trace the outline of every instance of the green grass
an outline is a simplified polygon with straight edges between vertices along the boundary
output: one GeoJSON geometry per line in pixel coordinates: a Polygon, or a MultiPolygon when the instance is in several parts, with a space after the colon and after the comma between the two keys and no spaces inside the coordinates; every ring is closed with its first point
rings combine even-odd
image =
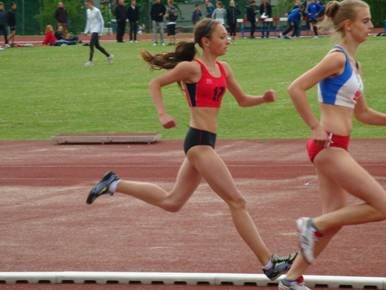
{"type": "MultiPolygon", "coordinates": [[[[139,52],[142,47],[154,52],[169,48],[152,48],[149,41],[133,45],[112,43],[103,44],[115,56],[113,65],[108,65],[104,57],[97,50],[95,56],[95,66],[88,68],[83,67],[88,55],[88,47],[78,46],[56,47],[42,47],[11,49],[0,51],[0,140],[28,140],[48,139],[59,133],[94,132],[160,132],[164,139],[182,139],[188,126],[189,110],[184,98],[177,85],[172,85],[164,89],[164,98],[168,112],[177,118],[178,128],[169,130],[161,129],[155,110],[148,93],[148,81],[161,72],[151,72],[139,57],[139,52]]],[[[231,45],[227,55],[222,58],[230,63],[236,77],[244,90],[249,94],[261,94],[265,89],[272,88],[278,92],[279,98],[277,103],[250,108],[239,108],[230,93],[225,94],[222,110],[219,116],[219,137],[225,139],[248,138],[252,139],[293,138],[303,138],[309,135],[309,130],[300,119],[286,93],[286,88],[289,83],[320,60],[332,45],[332,41],[326,37],[321,39],[304,39],[288,41],[274,40],[241,40],[231,45]]],[[[370,38],[360,49],[358,57],[363,66],[366,98],[370,106],[379,111],[386,112],[386,61],[385,54],[386,38],[370,38]]],[[[368,126],[355,122],[353,137],[385,137],[385,127],[368,126]]],[[[310,90],[309,99],[316,110],[315,90],[310,90]]]]}

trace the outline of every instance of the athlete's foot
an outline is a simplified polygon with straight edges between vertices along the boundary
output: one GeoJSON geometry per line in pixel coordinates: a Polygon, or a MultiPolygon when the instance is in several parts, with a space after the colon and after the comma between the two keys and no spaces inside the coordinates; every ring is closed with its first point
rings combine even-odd
{"type": "Polygon", "coordinates": [[[89,204],[94,203],[95,199],[104,194],[108,194],[113,195],[113,191],[112,193],[109,188],[111,184],[115,181],[118,181],[120,178],[114,172],[110,171],[110,172],[106,173],[102,178],[91,190],[87,198],[86,203],[89,204]]]}
{"type": "Polygon", "coordinates": [[[278,288],[281,290],[309,290],[311,289],[305,286],[305,285],[303,276],[301,276],[296,279],[297,280],[291,280],[287,278],[282,279],[279,281],[278,288]]]}
{"type": "Polygon", "coordinates": [[[270,280],[274,280],[278,278],[281,275],[287,273],[291,266],[297,255],[297,253],[296,253],[285,256],[280,256],[274,255],[270,258],[270,262],[268,262],[269,266],[267,268],[267,266],[262,269],[264,273],[270,280]]]}
{"type": "Polygon", "coordinates": [[[310,264],[314,261],[315,258],[314,253],[314,245],[318,238],[316,234],[317,230],[313,224],[313,222],[311,218],[304,217],[300,218],[296,221],[299,234],[299,243],[301,250],[302,255],[306,261],[310,264]]]}

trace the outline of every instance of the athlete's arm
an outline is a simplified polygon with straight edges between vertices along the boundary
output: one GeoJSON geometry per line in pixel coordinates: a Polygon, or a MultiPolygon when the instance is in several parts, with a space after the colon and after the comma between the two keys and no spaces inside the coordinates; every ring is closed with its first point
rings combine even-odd
{"type": "Polygon", "coordinates": [[[174,118],[166,113],[165,106],[164,108],[163,98],[161,90],[162,87],[176,82],[190,82],[195,75],[200,72],[199,67],[192,62],[181,62],[174,68],[161,75],[150,81],[149,86],[149,92],[152,98],[156,108],[161,123],[164,128],[171,128],[176,126],[176,122],[174,118]]]}
{"type": "Polygon", "coordinates": [[[327,139],[327,135],[321,127],[319,121],[315,116],[307,99],[306,91],[316,85],[321,80],[343,72],[345,63],[345,54],[338,52],[333,52],[326,55],[319,63],[292,82],[288,88],[288,93],[291,98],[294,105],[299,114],[307,125],[313,130],[313,140],[322,140],[322,141],[327,139]]]}
{"type": "Polygon", "coordinates": [[[369,107],[368,106],[366,101],[363,95],[357,101],[354,111],[355,116],[357,120],[365,124],[373,125],[386,126],[386,114],[376,111],[369,107]]]}
{"type": "Polygon", "coordinates": [[[263,96],[252,96],[248,95],[243,91],[234,77],[233,73],[230,67],[227,63],[221,62],[226,72],[227,83],[227,87],[230,92],[234,97],[239,105],[239,106],[246,107],[259,105],[263,103],[269,102],[273,102],[276,98],[276,92],[272,90],[266,91],[263,96]]]}

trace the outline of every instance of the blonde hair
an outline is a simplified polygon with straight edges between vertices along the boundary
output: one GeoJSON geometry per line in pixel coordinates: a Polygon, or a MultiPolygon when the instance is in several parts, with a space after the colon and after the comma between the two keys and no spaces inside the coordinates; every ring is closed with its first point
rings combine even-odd
{"type": "Polygon", "coordinates": [[[47,31],[53,32],[54,30],[52,25],[49,24],[46,26],[45,33],[49,32],[47,31]]]}
{"type": "Polygon", "coordinates": [[[344,22],[347,20],[355,21],[357,16],[357,8],[369,8],[369,5],[365,2],[361,0],[344,0],[339,2],[337,1],[331,1],[327,3],[325,13],[325,17],[324,21],[320,25],[322,29],[328,30],[332,30],[338,34],[342,37],[346,36],[345,35],[344,26],[344,22]]]}

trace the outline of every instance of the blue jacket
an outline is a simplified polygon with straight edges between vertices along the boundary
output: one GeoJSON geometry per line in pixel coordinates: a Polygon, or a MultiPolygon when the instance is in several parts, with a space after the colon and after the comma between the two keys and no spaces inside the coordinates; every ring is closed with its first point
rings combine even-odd
{"type": "Polygon", "coordinates": [[[300,22],[301,18],[301,11],[299,7],[296,7],[294,8],[289,12],[288,17],[288,22],[296,22],[294,23],[300,22]]]}
{"type": "Polygon", "coordinates": [[[309,20],[316,20],[322,12],[323,12],[324,8],[321,3],[316,3],[317,2],[313,3],[309,3],[308,7],[307,8],[307,13],[309,20]]]}

